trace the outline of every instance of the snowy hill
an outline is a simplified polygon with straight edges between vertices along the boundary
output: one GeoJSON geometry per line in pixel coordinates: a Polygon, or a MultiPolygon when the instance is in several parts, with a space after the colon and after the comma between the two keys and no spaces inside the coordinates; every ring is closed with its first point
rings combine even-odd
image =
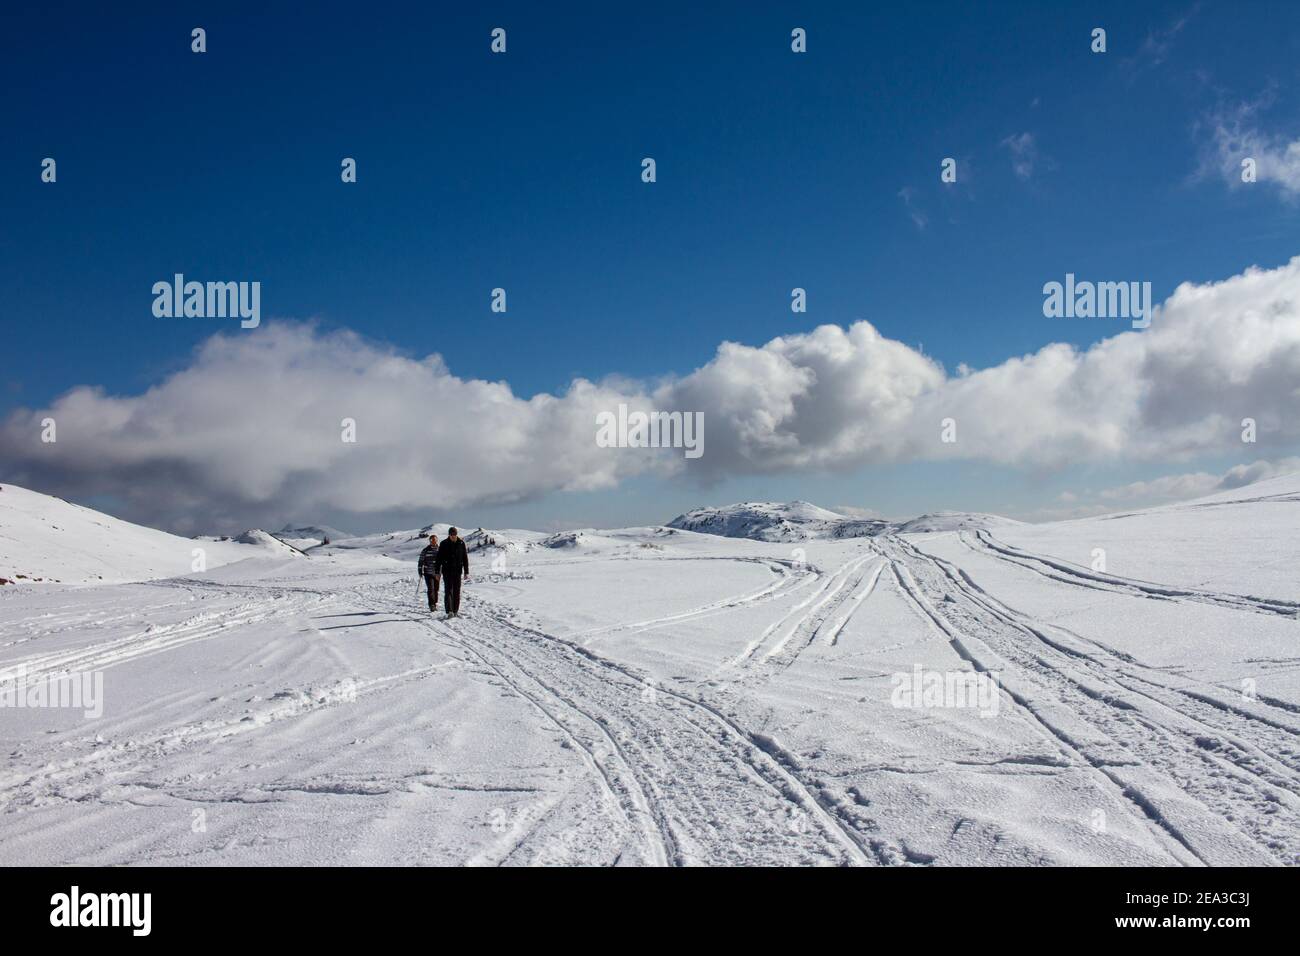
{"type": "Polygon", "coordinates": [[[280,556],[303,555],[303,550],[282,540],[276,536],[260,529],[249,529],[234,537],[234,541],[238,543],[256,546],[280,556]]]}
{"type": "MultiPolygon", "coordinates": [[[[195,548],[203,548],[207,569],[252,557],[266,557],[274,550],[265,543],[247,544],[227,539],[199,541],[136,525],[71,503],[10,484],[0,485],[0,580],[11,583],[120,583],[191,574],[195,548]]],[[[291,550],[275,541],[286,554],[291,550]]]]}
{"type": "Polygon", "coordinates": [[[466,543],[467,549],[470,553],[481,550],[501,549],[515,552],[524,550],[533,540],[537,536],[529,534],[527,540],[522,539],[519,532],[509,532],[485,529],[480,527],[472,531],[465,532],[460,535],[466,543]]]}
{"type": "MultiPolygon", "coordinates": [[[[1300,473],[1291,473],[1191,500],[1137,510],[1045,524],[995,528],[983,533],[985,546],[1031,553],[1091,574],[1100,554],[1107,573],[1196,590],[1213,590],[1300,603],[1300,585],[1291,556],[1300,524],[1300,473]]],[[[998,552],[1003,558],[1019,556],[998,552]]]]}
{"type": "Polygon", "coordinates": [[[884,520],[851,518],[804,501],[795,501],[788,503],[764,502],[744,502],[718,508],[706,507],[693,510],[668,522],[668,527],[730,537],[779,542],[826,538],[862,537],[877,534],[888,526],[884,520]]]}
{"type": "Polygon", "coordinates": [[[987,513],[940,511],[922,515],[896,525],[893,530],[898,533],[940,532],[968,530],[989,529],[1024,524],[1017,520],[987,513]]]}
{"type": "Polygon", "coordinates": [[[1147,510],[1154,512],[1240,504],[1271,502],[1291,502],[1300,501],[1300,472],[1292,472],[1237,487],[1216,492],[1194,500],[1166,505],[1147,510]]]}
{"type": "Polygon", "coordinates": [[[318,546],[327,541],[333,542],[353,537],[348,533],[326,525],[311,525],[296,527],[287,525],[279,531],[273,533],[275,538],[295,548],[304,551],[309,548],[318,546]]]}
{"type": "MultiPolygon", "coordinates": [[[[313,550],[313,554],[365,554],[387,557],[400,561],[415,561],[431,535],[437,535],[440,541],[446,537],[450,524],[438,523],[421,528],[338,539],[331,538],[331,543],[313,550]]],[[[485,549],[525,550],[546,536],[541,533],[517,529],[493,530],[478,528],[471,530],[460,526],[460,534],[470,553],[485,549]]]]}
{"type": "Polygon", "coordinates": [[[939,511],[901,522],[890,522],[883,519],[849,517],[800,500],[791,503],[745,502],[717,508],[699,508],[671,520],[668,527],[724,536],[778,542],[806,540],[869,537],[888,532],[905,533],[983,529],[1021,524],[1015,520],[984,513],[939,511]]]}
{"type": "Polygon", "coordinates": [[[343,554],[352,553],[388,557],[400,560],[413,560],[427,543],[428,529],[412,529],[403,531],[385,532],[358,536],[337,540],[331,539],[330,545],[320,545],[313,554],[343,554]]]}
{"type": "Polygon", "coordinates": [[[235,536],[221,535],[197,535],[191,540],[207,543],[231,543],[245,545],[258,549],[260,557],[300,557],[305,556],[302,550],[261,529],[248,529],[235,536]]]}

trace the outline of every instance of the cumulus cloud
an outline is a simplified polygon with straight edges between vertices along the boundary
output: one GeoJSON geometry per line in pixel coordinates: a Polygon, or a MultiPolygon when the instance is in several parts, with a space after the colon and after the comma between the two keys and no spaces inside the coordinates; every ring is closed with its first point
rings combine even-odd
{"type": "Polygon", "coordinates": [[[135,518],[179,527],[183,516],[212,522],[252,513],[377,512],[509,502],[559,491],[612,488],[631,476],[648,473],[710,481],[746,474],[842,470],[883,462],[972,459],[1038,470],[1083,463],[1183,459],[1241,449],[1241,419],[1255,419],[1261,451],[1300,439],[1300,261],[1299,257],[1274,270],[1252,269],[1220,283],[1181,286],[1155,311],[1150,329],[1123,331],[1084,350],[1057,343],[986,369],[947,372],[937,362],[863,322],[775,338],[759,347],[725,341],[711,361],[687,375],[653,384],[576,380],[561,394],[520,397],[506,383],[457,378],[438,356],[416,358],[348,332],[324,333],[309,325],[278,323],[208,339],[185,368],[139,395],[118,396],[93,387],[75,387],[44,409],[18,410],[0,424],[2,479],[69,496],[111,495],[128,503],[135,518]],[[704,413],[704,457],[688,462],[680,449],[602,448],[596,444],[596,416],[623,403],[637,409],[704,413]],[[49,416],[57,421],[58,442],[40,442],[40,421],[49,416]],[[344,418],[356,419],[357,443],[339,439],[344,418]],[[944,419],[954,421],[956,442],[942,441],[944,419]]]}
{"type": "Polygon", "coordinates": [[[324,334],[308,324],[278,323],[250,333],[213,336],[198,350],[189,366],[141,395],[120,398],[91,387],[74,388],[45,410],[14,413],[0,429],[0,459],[7,461],[10,480],[64,493],[111,495],[135,505],[131,513],[152,513],[173,524],[182,515],[233,516],[270,503],[302,515],[326,508],[363,512],[511,501],[550,491],[612,487],[625,476],[657,466],[655,458],[642,454],[613,455],[593,444],[595,414],[621,401],[644,402],[634,390],[615,390],[578,379],[565,394],[520,398],[505,384],[452,376],[438,355],[417,360],[348,332],[324,334]],[[49,417],[57,424],[57,443],[40,443],[40,420],[49,417]],[[356,442],[343,441],[344,419],[355,421],[356,442]]]}
{"type": "Polygon", "coordinates": [[[915,411],[923,398],[943,390],[945,375],[939,364],[900,342],[885,338],[866,321],[848,327],[822,326],[807,334],[779,337],[758,348],[725,342],[712,361],[692,374],[655,392],[655,402],[665,407],[704,410],[706,421],[707,453],[691,466],[707,478],[743,473],[842,468],[873,460],[896,460],[909,456],[914,441],[915,411]]]}

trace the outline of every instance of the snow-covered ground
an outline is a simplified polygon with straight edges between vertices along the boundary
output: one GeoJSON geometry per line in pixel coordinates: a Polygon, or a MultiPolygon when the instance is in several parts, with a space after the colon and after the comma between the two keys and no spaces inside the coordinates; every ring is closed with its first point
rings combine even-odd
{"type": "MultiPolygon", "coordinates": [[[[712,523],[738,537],[667,527],[548,534],[461,528],[476,543],[462,617],[449,622],[424,610],[413,562],[430,528],[336,541],[301,555],[232,544],[258,556],[149,581],[149,547],[136,543],[129,584],[67,586],[24,580],[0,587],[0,664],[34,688],[49,678],[102,674],[102,716],[82,708],[0,707],[0,861],[10,864],[412,864],[1293,864],[1300,860],[1300,589],[1300,478],[1291,476],[1197,502],[1125,515],[1037,526],[959,516],[941,532],[839,536],[834,512],[737,505],[712,523]]],[[[71,550],[36,518],[0,513],[0,556],[53,576],[71,550]]],[[[65,580],[93,580],[107,541],[92,539],[65,580]]],[[[28,512],[55,507],[29,491],[28,512]]]]}
{"type": "Polygon", "coordinates": [[[293,554],[297,551],[259,529],[249,530],[234,538],[189,539],[126,522],[71,503],[8,483],[0,486],[0,581],[55,583],[120,583],[189,573],[197,566],[210,568],[251,558],[293,554]]]}

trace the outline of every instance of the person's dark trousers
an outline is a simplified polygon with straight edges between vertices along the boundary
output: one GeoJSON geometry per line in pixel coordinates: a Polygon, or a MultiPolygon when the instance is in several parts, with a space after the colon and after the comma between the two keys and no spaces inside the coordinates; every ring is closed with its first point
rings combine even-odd
{"type": "Polygon", "coordinates": [[[428,596],[428,601],[430,610],[435,610],[437,606],[439,583],[439,577],[435,575],[429,575],[425,574],[424,579],[426,584],[428,596]]]}
{"type": "Polygon", "coordinates": [[[460,606],[461,585],[462,581],[460,575],[446,575],[444,584],[445,588],[445,606],[448,613],[455,614],[459,612],[460,606]]]}

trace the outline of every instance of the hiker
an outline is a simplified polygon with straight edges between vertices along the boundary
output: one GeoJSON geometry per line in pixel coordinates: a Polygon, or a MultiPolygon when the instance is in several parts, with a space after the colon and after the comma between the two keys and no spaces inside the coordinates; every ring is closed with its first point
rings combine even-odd
{"type": "Polygon", "coordinates": [[[459,616],[462,573],[468,579],[469,571],[467,549],[463,540],[459,538],[457,528],[450,526],[447,536],[438,548],[436,557],[435,572],[445,578],[445,607],[448,617],[459,616]]]}
{"type": "Polygon", "coordinates": [[[439,576],[437,564],[437,559],[439,551],[437,535],[431,534],[429,538],[429,544],[420,552],[417,569],[418,576],[422,577],[426,585],[430,612],[436,612],[439,586],[439,576]]]}

